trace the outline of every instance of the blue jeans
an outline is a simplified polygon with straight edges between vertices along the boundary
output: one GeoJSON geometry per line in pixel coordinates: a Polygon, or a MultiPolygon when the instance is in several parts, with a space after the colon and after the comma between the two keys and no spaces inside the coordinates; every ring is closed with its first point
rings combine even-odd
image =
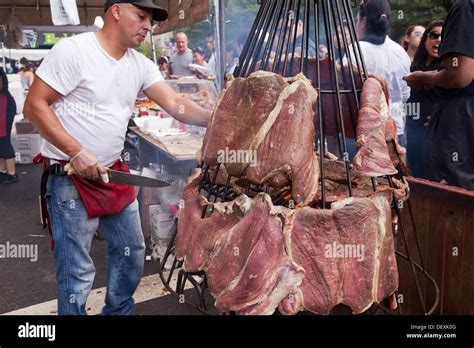
{"type": "Polygon", "coordinates": [[[87,315],[85,307],[88,296],[92,287],[95,275],[95,267],[89,254],[93,238],[98,228],[107,241],[108,247],[108,268],[106,296],[102,314],[107,315],[134,315],[134,301],[132,297],[139,283],[143,273],[145,250],[145,245],[141,227],[137,200],[118,214],[94,219],[89,219],[82,201],[77,190],[69,177],[60,177],[51,175],[48,182],[48,191],[47,202],[55,244],[54,256],[56,267],[58,307],[58,315],[87,315]]]}

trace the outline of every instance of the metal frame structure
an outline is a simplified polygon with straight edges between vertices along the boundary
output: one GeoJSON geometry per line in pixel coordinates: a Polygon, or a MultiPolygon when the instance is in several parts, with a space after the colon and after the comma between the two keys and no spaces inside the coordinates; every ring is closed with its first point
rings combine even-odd
{"type": "MultiPolygon", "coordinates": [[[[259,70],[271,71],[287,77],[293,76],[301,72],[311,80],[319,95],[315,116],[315,124],[318,134],[316,151],[320,151],[321,191],[321,200],[317,206],[322,209],[328,209],[324,181],[325,166],[324,159],[327,152],[335,153],[336,157],[345,163],[348,186],[348,196],[352,197],[352,166],[349,154],[350,141],[356,137],[356,128],[362,85],[369,76],[361,52],[350,0],[259,0],[260,8],[243,51],[238,68],[235,73],[235,77],[247,77],[253,72],[259,70]],[[327,56],[323,55],[324,51],[322,45],[327,48],[327,56]]],[[[398,218],[398,224],[395,229],[395,239],[401,234],[406,250],[406,254],[397,250],[398,262],[409,261],[424,314],[431,315],[439,304],[439,290],[435,281],[426,271],[420,250],[416,230],[407,191],[406,202],[400,202],[394,197],[393,207],[398,218]],[[401,210],[405,203],[409,210],[421,265],[416,262],[411,254],[401,216],[401,210]],[[421,290],[418,272],[432,283],[436,293],[435,303],[430,307],[425,301],[421,290]]],[[[230,184],[233,177],[228,176],[225,186],[216,183],[220,167],[210,168],[207,164],[202,164],[203,175],[199,190],[207,198],[210,203],[231,201],[237,197],[230,184]]],[[[174,293],[181,295],[188,280],[192,283],[199,295],[199,304],[191,304],[201,310],[206,311],[204,295],[206,288],[205,273],[189,274],[181,270],[179,275],[178,288],[174,293]],[[194,276],[201,276],[201,282],[195,282],[194,276]]],[[[399,154],[398,174],[393,177],[372,178],[372,186],[374,193],[378,183],[385,180],[389,187],[394,187],[394,178],[402,180],[407,171],[399,154]]],[[[274,205],[288,206],[292,199],[288,190],[271,194],[274,205]]],[[[245,193],[251,197],[258,192],[270,193],[269,188],[265,186],[259,187],[247,184],[245,193]]],[[[175,260],[168,279],[162,278],[168,288],[172,273],[183,264],[175,260]]],[[[165,256],[161,272],[174,247],[172,242],[165,256]]],[[[213,209],[211,204],[202,212],[202,218],[206,217],[207,209],[213,209]]],[[[399,305],[399,314],[403,313],[402,305],[399,305]]],[[[390,313],[383,305],[378,307],[390,313]]],[[[396,149],[395,143],[389,144],[396,149]]]]}

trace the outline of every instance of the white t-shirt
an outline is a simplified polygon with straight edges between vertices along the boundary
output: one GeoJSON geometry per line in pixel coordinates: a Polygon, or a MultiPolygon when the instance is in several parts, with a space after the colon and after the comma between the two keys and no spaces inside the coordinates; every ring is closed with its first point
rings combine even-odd
{"type": "MultiPolygon", "coordinates": [[[[392,40],[387,36],[385,42],[381,45],[377,45],[364,41],[360,41],[360,46],[368,72],[384,77],[388,82],[390,93],[391,108],[391,113],[397,125],[398,135],[405,134],[406,111],[404,106],[410,95],[410,88],[402,78],[410,73],[410,68],[411,62],[409,57],[405,50],[398,44],[392,40]]],[[[352,56],[354,57],[353,51],[351,51],[352,56]]],[[[355,57],[352,61],[356,62],[355,57]]],[[[348,62],[345,58],[344,63],[348,62]]]]}
{"type": "MultiPolygon", "coordinates": [[[[157,66],[150,60],[140,53],[132,49],[128,49],[124,56],[118,61],[107,53],[100,45],[94,33],[85,33],[59,41],[44,60],[36,73],[42,80],[55,90],[62,95],[51,107],[55,112],[64,128],[86,148],[97,155],[103,166],[110,166],[119,158],[123,150],[128,123],[132,114],[135,100],[139,94],[156,83],[164,80],[157,66]]],[[[68,156],[44,139],[41,150],[42,155],[48,158],[59,160],[69,160],[68,156]]]]}
{"type": "Polygon", "coordinates": [[[213,52],[209,60],[208,64],[208,68],[211,73],[212,74],[216,74],[217,69],[216,58],[216,54],[214,53],[213,52]]]}

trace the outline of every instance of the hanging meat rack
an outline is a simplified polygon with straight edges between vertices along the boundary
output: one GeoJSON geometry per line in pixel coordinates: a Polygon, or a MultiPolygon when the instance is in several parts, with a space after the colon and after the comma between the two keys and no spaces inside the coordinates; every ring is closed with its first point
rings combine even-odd
{"type": "MultiPolygon", "coordinates": [[[[318,208],[324,209],[328,207],[324,183],[325,163],[323,154],[331,153],[340,160],[344,161],[348,185],[347,197],[353,197],[353,192],[351,184],[352,172],[350,149],[355,147],[357,116],[360,105],[360,97],[364,81],[369,77],[357,38],[353,11],[355,4],[349,0],[258,0],[260,7],[241,55],[239,65],[234,74],[235,77],[246,77],[258,70],[270,71],[286,77],[294,76],[301,72],[312,81],[313,87],[317,89],[319,96],[315,113],[315,125],[317,135],[315,151],[319,152],[321,177],[320,198],[318,208]]],[[[439,304],[439,289],[434,279],[426,271],[421,253],[409,199],[409,192],[406,192],[406,201],[402,202],[394,198],[394,208],[399,221],[394,227],[395,240],[401,236],[406,251],[396,250],[397,262],[409,262],[423,314],[431,315],[439,304]],[[404,206],[408,209],[414,233],[415,249],[421,261],[416,263],[407,242],[407,233],[402,221],[401,211],[404,206]],[[429,307],[424,298],[420,284],[420,276],[425,277],[432,285],[436,295],[434,303],[429,307]]],[[[185,300],[188,305],[208,314],[206,299],[207,282],[205,272],[188,273],[182,267],[182,262],[175,259],[174,252],[177,224],[168,248],[160,264],[160,277],[169,291],[182,300],[188,281],[197,293],[197,301],[185,300]],[[178,271],[177,284],[172,289],[171,280],[178,271]],[[165,268],[167,264],[171,266],[166,275],[165,268]]],[[[220,165],[212,168],[202,162],[203,177],[198,190],[211,202],[226,202],[234,200],[238,196],[232,189],[231,184],[232,177],[228,175],[225,186],[217,183],[220,165]]],[[[271,195],[273,204],[292,208],[293,199],[289,191],[272,192],[266,185],[257,186],[246,183],[245,195],[253,197],[262,191],[271,195]]],[[[394,188],[394,178],[402,181],[407,172],[401,159],[397,167],[398,173],[393,177],[372,178],[372,186],[375,193],[378,183],[384,182],[394,188]]],[[[373,314],[378,309],[391,314],[397,314],[379,303],[368,311],[373,314]]],[[[399,302],[398,313],[403,314],[403,306],[399,302]]],[[[212,205],[204,209],[202,217],[206,216],[206,209],[212,209],[212,205]]]]}

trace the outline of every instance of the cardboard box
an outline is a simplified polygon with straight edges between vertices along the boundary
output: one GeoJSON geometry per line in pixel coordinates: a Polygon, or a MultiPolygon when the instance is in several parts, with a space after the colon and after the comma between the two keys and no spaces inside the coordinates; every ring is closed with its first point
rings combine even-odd
{"type": "Polygon", "coordinates": [[[14,148],[15,153],[15,157],[16,163],[23,164],[31,164],[33,159],[40,153],[41,143],[41,136],[38,134],[17,134],[16,137],[12,137],[12,144],[14,148]]]}
{"type": "Polygon", "coordinates": [[[152,241],[157,242],[169,241],[171,233],[173,228],[174,222],[174,217],[169,211],[169,209],[159,204],[157,205],[152,205],[148,207],[150,225],[151,239],[152,241]]]}
{"type": "Polygon", "coordinates": [[[19,121],[15,123],[16,133],[19,134],[37,134],[37,131],[36,131],[31,123],[27,121],[19,121]]]}

